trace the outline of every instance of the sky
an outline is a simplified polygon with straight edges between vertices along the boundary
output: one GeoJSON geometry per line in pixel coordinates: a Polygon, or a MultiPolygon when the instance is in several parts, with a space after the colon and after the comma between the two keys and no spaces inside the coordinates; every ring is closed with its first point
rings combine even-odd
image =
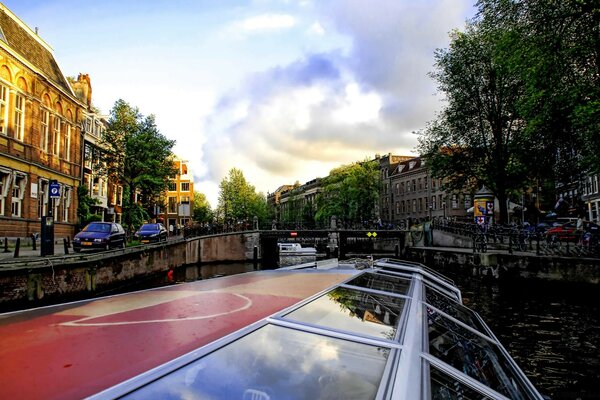
{"type": "Polygon", "coordinates": [[[219,184],[231,168],[239,168],[249,183],[265,194],[273,192],[280,186],[327,176],[332,168],[384,154],[416,155],[417,136],[414,132],[424,128],[442,107],[443,99],[428,73],[434,70],[434,50],[448,46],[450,30],[463,29],[466,20],[475,14],[474,0],[256,0],[252,1],[164,0],[133,1],[129,0],[4,0],[4,4],[51,46],[65,76],[90,75],[93,93],[92,103],[107,115],[117,99],[123,99],[146,115],[154,114],[160,132],[176,142],[174,152],[189,163],[197,190],[205,194],[213,206],[217,205],[219,184]]]}

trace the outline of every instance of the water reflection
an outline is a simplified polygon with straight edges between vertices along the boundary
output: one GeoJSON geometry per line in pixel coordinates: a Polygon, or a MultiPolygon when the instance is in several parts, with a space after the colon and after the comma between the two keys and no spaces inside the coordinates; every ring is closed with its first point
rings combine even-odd
{"type": "Polygon", "coordinates": [[[484,281],[465,274],[456,273],[459,269],[455,268],[440,268],[440,272],[447,274],[454,279],[462,291],[464,303],[479,313],[539,391],[556,399],[599,399],[598,378],[600,371],[600,305],[597,286],[593,285],[538,281],[539,280],[484,281]]]}
{"type": "Polygon", "coordinates": [[[375,397],[383,372],[389,351],[384,351],[373,346],[311,334],[271,325],[268,325],[228,345],[181,369],[130,394],[125,398],[164,399],[342,399],[358,398],[371,399],[375,397]]]}

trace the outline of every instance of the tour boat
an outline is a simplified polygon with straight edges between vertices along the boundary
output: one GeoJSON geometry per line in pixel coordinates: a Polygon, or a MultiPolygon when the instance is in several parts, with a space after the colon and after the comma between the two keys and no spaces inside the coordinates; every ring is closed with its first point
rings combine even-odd
{"type": "Polygon", "coordinates": [[[463,305],[460,291],[450,280],[421,264],[382,258],[374,262],[348,263],[318,262],[285,269],[258,271],[108,297],[0,315],[0,363],[3,367],[3,383],[0,387],[0,398],[185,399],[486,399],[543,399],[478,314],[463,305]]]}

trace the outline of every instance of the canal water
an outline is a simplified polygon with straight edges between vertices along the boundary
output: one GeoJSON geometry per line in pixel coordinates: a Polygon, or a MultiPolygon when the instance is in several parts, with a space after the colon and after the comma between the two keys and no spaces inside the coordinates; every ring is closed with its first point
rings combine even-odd
{"type": "MultiPolygon", "coordinates": [[[[555,399],[600,399],[600,307],[598,286],[527,280],[508,282],[493,280],[471,275],[470,271],[458,273],[456,268],[447,267],[439,271],[454,280],[462,292],[464,303],[479,313],[541,393],[555,399]]],[[[260,268],[250,263],[225,264],[201,265],[201,275],[203,279],[252,271],[260,268]]]]}

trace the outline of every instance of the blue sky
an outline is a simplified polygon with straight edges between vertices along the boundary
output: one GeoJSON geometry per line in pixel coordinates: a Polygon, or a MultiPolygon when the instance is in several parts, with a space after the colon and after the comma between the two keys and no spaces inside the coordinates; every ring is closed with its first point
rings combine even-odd
{"type": "Polygon", "coordinates": [[[448,45],[448,31],[463,28],[465,20],[474,14],[474,0],[338,0],[174,1],[110,1],[8,0],[3,3],[32,28],[38,27],[40,36],[51,46],[65,75],[90,74],[93,90],[93,103],[106,114],[119,97],[139,108],[144,115],[154,114],[161,133],[177,141],[175,152],[190,162],[198,190],[205,193],[213,205],[217,204],[218,184],[232,167],[240,168],[248,181],[265,194],[281,185],[326,176],[331,168],[385,153],[414,154],[417,139],[413,132],[424,127],[442,104],[434,84],[427,75],[433,68],[433,50],[448,45]]]}

